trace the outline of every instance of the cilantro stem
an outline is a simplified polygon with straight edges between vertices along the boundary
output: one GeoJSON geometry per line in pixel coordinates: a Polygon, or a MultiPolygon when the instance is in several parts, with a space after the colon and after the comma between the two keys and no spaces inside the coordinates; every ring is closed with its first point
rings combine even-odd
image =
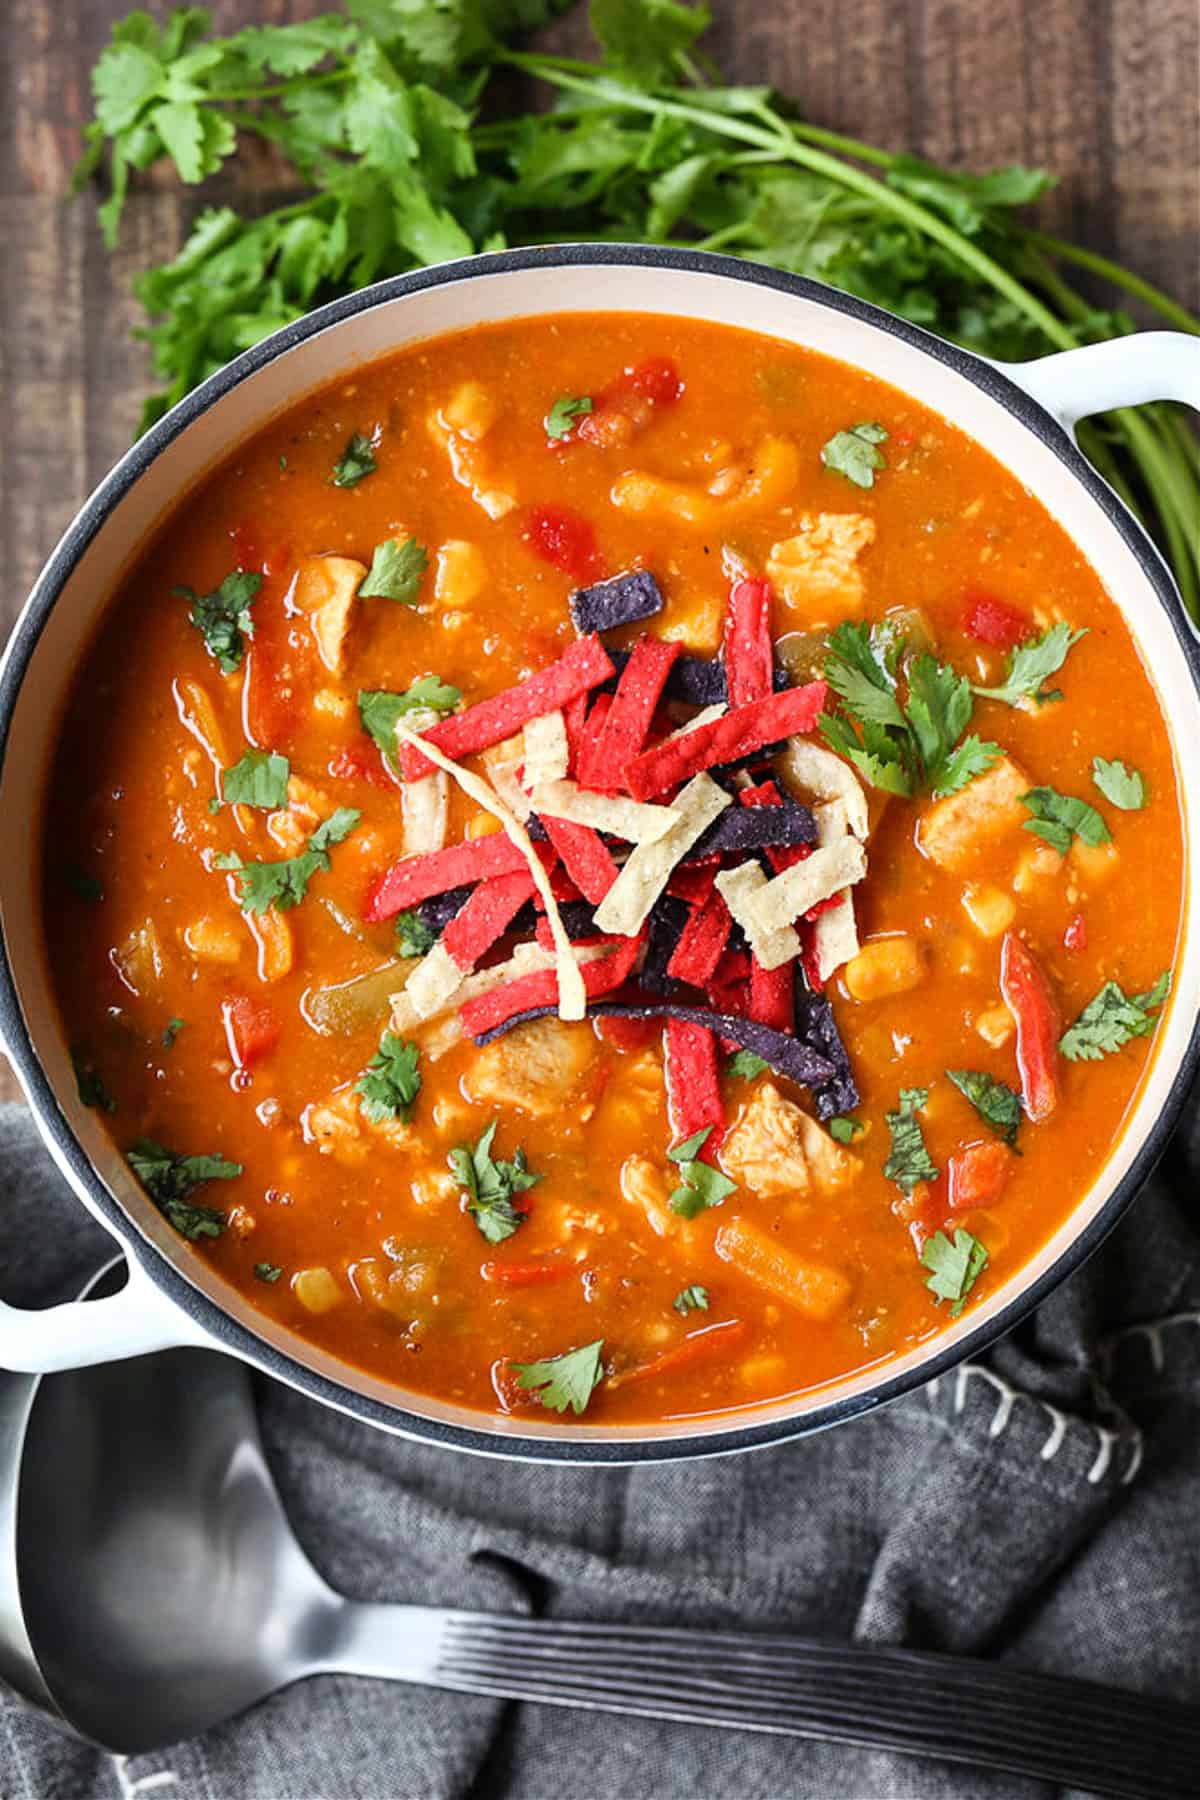
{"type": "Polygon", "coordinates": [[[1032,229],[1023,229],[1022,234],[1026,242],[1060,260],[1085,269],[1125,292],[1141,300],[1182,331],[1200,335],[1200,319],[1140,276],[1098,253],[1032,229]]]}

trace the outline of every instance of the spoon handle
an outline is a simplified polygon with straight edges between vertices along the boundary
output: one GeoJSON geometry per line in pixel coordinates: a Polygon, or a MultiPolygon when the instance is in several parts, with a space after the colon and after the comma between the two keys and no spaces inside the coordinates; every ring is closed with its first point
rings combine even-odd
{"type": "Polygon", "coordinates": [[[784,1635],[541,1620],[404,1606],[354,1606],[344,1616],[336,1665],[340,1670],[501,1697],[851,1744],[993,1768],[1124,1800],[1184,1800],[1195,1793],[1195,1772],[1200,1763],[1200,1711],[1174,1701],[980,1660],[893,1648],[849,1645],[784,1635]]]}

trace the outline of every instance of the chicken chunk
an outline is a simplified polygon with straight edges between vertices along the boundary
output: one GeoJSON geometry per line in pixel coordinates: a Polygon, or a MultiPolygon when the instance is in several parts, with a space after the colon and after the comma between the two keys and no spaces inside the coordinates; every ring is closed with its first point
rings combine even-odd
{"type": "Polygon", "coordinates": [[[810,1174],[817,1188],[824,1194],[834,1193],[852,1184],[857,1177],[861,1161],[833,1139],[825,1129],[811,1116],[801,1111],[799,1130],[810,1174]]]}
{"type": "Polygon", "coordinates": [[[335,1094],[327,1101],[306,1107],[301,1121],[306,1138],[321,1152],[350,1167],[365,1162],[380,1142],[397,1149],[414,1143],[412,1128],[401,1121],[387,1119],[372,1124],[362,1112],[357,1094],[348,1086],[335,1094]]]}
{"type": "MultiPolygon", "coordinates": [[[[594,1041],[590,1030],[563,1024],[559,1019],[547,1018],[519,1026],[484,1048],[463,1080],[463,1090],[472,1102],[515,1107],[536,1117],[547,1117],[563,1110],[582,1077],[592,1055],[594,1041]]],[[[590,1117],[594,1109],[590,1104],[571,1108],[572,1116],[580,1120],[590,1117]]]]}
{"type": "Polygon", "coordinates": [[[801,515],[796,534],[775,544],[769,553],[765,571],[775,590],[786,605],[802,613],[809,624],[818,628],[862,615],[866,588],[858,564],[861,553],[875,540],[875,521],[862,515],[821,513],[801,515]]]}
{"type": "Polygon", "coordinates": [[[1006,756],[958,792],[932,803],[918,825],[917,842],[922,852],[938,866],[956,871],[968,865],[980,847],[1004,833],[1018,831],[1026,815],[1020,804],[1021,796],[1029,790],[1029,780],[1015,762],[1006,756]]]}
{"type": "Polygon", "coordinates": [[[308,615],[322,662],[332,674],[344,673],[354,603],[359,586],[369,571],[355,559],[337,556],[312,557],[301,566],[293,596],[297,608],[308,615]]]}
{"type": "Polygon", "coordinates": [[[657,1237],[668,1238],[688,1233],[689,1222],[670,1209],[669,1200],[671,1185],[660,1168],[643,1155],[632,1155],[623,1162],[620,1173],[620,1187],[623,1198],[639,1210],[657,1237]]]}
{"type": "Polygon", "coordinates": [[[807,1193],[813,1184],[824,1194],[846,1187],[856,1176],[860,1161],[833,1141],[815,1120],[786,1098],[772,1082],[763,1082],[744,1106],[722,1145],[720,1157],[728,1175],[742,1187],[764,1198],[807,1193]]]}

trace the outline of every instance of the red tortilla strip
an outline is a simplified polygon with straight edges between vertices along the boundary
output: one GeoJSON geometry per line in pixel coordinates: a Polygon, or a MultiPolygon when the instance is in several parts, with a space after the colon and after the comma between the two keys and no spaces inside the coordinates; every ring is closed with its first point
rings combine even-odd
{"type": "Polygon", "coordinates": [[[732,709],[709,723],[642,753],[626,767],[626,784],[633,798],[645,801],[715,765],[737,761],[766,745],[791,735],[811,732],[824,706],[828,684],[820,680],[732,709]]]}
{"type": "Polygon", "coordinates": [[[701,905],[693,909],[667,966],[667,975],[702,989],[706,987],[716,969],[727,941],[732,920],[721,893],[713,889],[701,905]]]}
{"type": "Polygon", "coordinates": [[[770,625],[772,591],[769,583],[761,579],[742,579],[734,583],[730,592],[723,650],[730,706],[738,706],[764,699],[772,693],[774,665],[770,625]]]}
{"type": "Polygon", "coordinates": [[[568,776],[574,777],[585,728],[588,709],[588,694],[584,692],[577,695],[562,708],[569,749],[568,776]]]}
{"type": "Polygon", "coordinates": [[[770,970],[764,969],[752,955],[751,960],[748,998],[746,1010],[750,1018],[777,1031],[784,1032],[792,1029],[794,1018],[794,983],[792,963],[787,963],[770,970]]]}
{"type": "Polygon", "coordinates": [[[587,762],[588,785],[612,790],[623,786],[624,768],[643,748],[669,674],[683,647],[679,642],[645,637],[637,642],[624,669],[603,726],[587,762]]]}
{"type": "MultiPolygon", "coordinates": [[[[556,1005],[558,993],[557,971],[550,969],[524,976],[469,1001],[462,1007],[460,1016],[464,1033],[477,1039],[516,1015],[539,1007],[556,1005]]],[[[611,992],[622,985],[629,977],[644,945],[644,933],[635,938],[611,940],[615,946],[611,954],[581,965],[580,972],[588,999],[611,992]]]]}
{"type": "Polygon", "coordinates": [[[602,900],[618,876],[618,867],[598,832],[589,826],[546,816],[541,819],[550,843],[561,859],[564,869],[584,898],[596,905],[602,900]]]}
{"type": "Polygon", "coordinates": [[[581,732],[575,759],[574,776],[578,785],[595,789],[599,784],[593,777],[597,756],[598,745],[615,697],[609,693],[598,694],[588,713],[581,732]]]}
{"type": "Polygon", "coordinates": [[[535,886],[528,869],[480,882],[463,907],[443,930],[442,944],[461,970],[469,971],[506,931],[523,905],[535,895],[535,886]]]}
{"type": "MultiPolygon", "coordinates": [[[[612,663],[598,639],[591,636],[572,643],[557,661],[520,683],[430,727],[422,736],[447,756],[456,759],[483,750],[512,736],[531,719],[562,708],[577,696],[613,675],[612,663]]],[[[405,744],[401,751],[401,765],[406,780],[417,780],[436,766],[413,745],[405,744]]]]}
{"type": "Polygon", "coordinates": [[[523,853],[505,833],[492,833],[435,852],[404,858],[387,870],[373,883],[363,908],[363,918],[369,922],[378,922],[435,895],[463,885],[529,869],[523,853]]]}
{"type": "Polygon", "coordinates": [[[698,858],[694,863],[682,863],[676,867],[667,888],[668,893],[693,905],[703,905],[713,890],[715,879],[721,864],[720,856],[698,858]]]}
{"type": "Polygon", "coordinates": [[[702,1159],[711,1162],[724,1130],[725,1118],[718,1071],[716,1038],[713,1031],[704,1026],[669,1017],[664,1034],[665,1065],[670,1123],[675,1142],[684,1142],[700,1130],[712,1128],[701,1152],[702,1159]]]}

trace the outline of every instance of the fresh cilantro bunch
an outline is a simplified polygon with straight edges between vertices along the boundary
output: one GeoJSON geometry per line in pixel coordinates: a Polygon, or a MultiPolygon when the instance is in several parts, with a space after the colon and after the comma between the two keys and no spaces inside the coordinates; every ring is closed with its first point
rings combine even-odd
{"type": "MultiPolygon", "coordinates": [[[[326,299],[414,267],[509,244],[612,239],[716,248],[828,282],[986,355],[1013,360],[1126,334],[1135,324],[1121,304],[1130,299],[1184,331],[1200,331],[1200,321],[1129,270],[1034,229],[1024,212],[1053,182],[1047,173],[1014,166],[980,174],[951,171],[808,124],[764,86],[727,86],[695,53],[709,10],[677,0],[591,0],[590,15],[600,54],[594,64],[517,50],[512,43],[566,8],[563,0],[346,0],[345,7],[306,21],[215,35],[204,8],[180,8],[161,27],[139,10],[118,24],[92,75],[95,110],[76,177],[80,184],[103,173],[108,191],[99,212],[107,243],[115,243],[132,174],[169,160],[186,183],[199,183],[223,166],[246,135],[265,139],[294,198],[253,218],[225,205],[200,211],[180,253],[138,279],[159,390],[145,405],[145,424],[237,353],[326,299]],[[1066,278],[1076,265],[1115,290],[1116,307],[1093,306],[1066,278]],[[494,78],[526,77],[525,109],[497,117],[494,78]]],[[[1200,461],[1185,410],[1165,404],[1087,422],[1079,437],[1100,471],[1157,530],[1190,609],[1200,611],[1200,461]]],[[[860,425],[841,472],[866,484],[881,453],[860,425]]],[[[348,486],[375,466],[366,440],[346,468],[348,486]]]]}
{"type": "Polygon", "coordinates": [[[885,625],[844,623],[830,634],[825,675],[842,704],[840,713],[822,715],[819,728],[832,748],[853,763],[872,785],[904,797],[927,785],[936,797],[956,792],[1001,757],[1001,748],[974,735],[963,737],[973,711],[972,691],[966,679],[925,652],[906,659],[904,638],[885,625]]]}

